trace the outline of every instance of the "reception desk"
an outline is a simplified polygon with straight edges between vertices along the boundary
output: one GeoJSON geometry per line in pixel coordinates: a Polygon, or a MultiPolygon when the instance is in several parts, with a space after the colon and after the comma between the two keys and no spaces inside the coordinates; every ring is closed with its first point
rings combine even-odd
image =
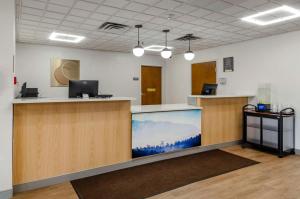
{"type": "Polygon", "coordinates": [[[122,98],[98,99],[49,99],[45,98],[33,99],[15,99],[13,103],[14,110],[13,133],[13,184],[16,185],[40,180],[71,173],[127,161],[131,159],[131,102],[132,98],[120,97],[122,98]]]}
{"type": "Polygon", "coordinates": [[[87,99],[49,99],[45,98],[31,99],[15,99],[13,103],[14,110],[13,133],[13,185],[21,185],[46,180],[52,178],[122,163],[126,164],[131,162],[132,158],[158,154],[188,148],[202,146],[215,145],[240,140],[242,135],[242,106],[246,104],[249,96],[190,96],[189,98],[193,105],[181,104],[154,105],[142,106],[131,106],[131,98],[87,99]]]}
{"type": "Polygon", "coordinates": [[[216,144],[226,143],[236,141],[242,140],[242,107],[248,103],[248,98],[254,97],[254,95],[195,95],[191,95],[188,100],[190,104],[202,107],[202,145],[205,146],[216,144]]]}

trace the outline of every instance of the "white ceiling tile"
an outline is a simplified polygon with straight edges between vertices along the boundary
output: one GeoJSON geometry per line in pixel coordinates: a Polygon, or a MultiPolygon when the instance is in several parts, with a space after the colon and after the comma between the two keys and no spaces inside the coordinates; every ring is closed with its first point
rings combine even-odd
{"type": "Polygon", "coordinates": [[[232,6],[230,7],[225,9],[220,12],[230,15],[233,15],[247,10],[248,9],[238,6],[232,6]]]}
{"type": "Polygon", "coordinates": [[[79,27],[80,24],[75,22],[67,21],[63,21],[62,25],[68,27],[79,27]]]}
{"type": "Polygon", "coordinates": [[[40,9],[36,9],[27,7],[23,7],[21,11],[22,11],[22,14],[27,14],[41,16],[43,15],[44,11],[40,9]]]}
{"type": "Polygon", "coordinates": [[[92,19],[94,19],[103,21],[107,21],[105,20],[109,19],[109,16],[107,15],[96,13],[93,14],[89,17],[92,19]]]}
{"type": "Polygon", "coordinates": [[[99,7],[98,7],[97,11],[96,9],[97,12],[109,15],[113,15],[120,9],[108,6],[103,6],[103,5],[99,7]]]}
{"type": "Polygon", "coordinates": [[[144,11],[144,13],[149,14],[154,16],[158,15],[162,15],[161,14],[166,12],[167,10],[154,7],[151,7],[147,9],[144,11]]]}
{"type": "Polygon", "coordinates": [[[44,17],[58,19],[62,19],[66,16],[63,14],[61,14],[53,12],[46,11],[44,15],[44,17]]]}
{"type": "Polygon", "coordinates": [[[124,10],[121,10],[114,15],[116,16],[130,19],[137,15],[139,13],[136,12],[124,10]]]}
{"type": "Polygon", "coordinates": [[[237,5],[238,4],[240,4],[248,0],[223,0],[226,2],[237,5]]]}
{"type": "Polygon", "coordinates": [[[161,0],[135,0],[133,1],[137,2],[149,5],[153,5],[159,2],[161,0]]]}
{"type": "Polygon", "coordinates": [[[34,21],[40,21],[41,19],[41,17],[40,16],[25,14],[24,13],[21,17],[21,19],[29,20],[34,21]]]}
{"type": "Polygon", "coordinates": [[[157,7],[167,9],[173,9],[181,5],[182,4],[178,2],[173,0],[161,0],[160,2],[155,5],[157,7]]]}
{"type": "Polygon", "coordinates": [[[123,24],[121,23],[125,23],[129,20],[121,17],[112,16],[114,17],[111,17],[109,20],[112,22],[119,23],[123,24]]]}
{"type": "Polygon", "coordinates": [[[254,9],[258,11],[263,11],[275,8],[280,6],[282,5],[275,3],[270,3],[272,2],[268,3],[255,7],[254,9]]]}
{"type": "Polygon", "coordinates": [[[125,6],[125,10],[126,9],[131,11],[142,12],[148,8],[148,6],[138,3],[136,3],[132,2],[125,6]]]}
{"type": "Polygon", "coordinates": [[[188,14],[196,17],[202,17],[207,15],[213,12],[206,9],[199,8],[198,10],[197,8],[197,10],[190,13],[188,14]]]}
{"type": "Polygon", "coordinates": [[[240,4],[239,5],[246,8],[252,8],[268,3],[268,0],[248,0],[240,4]]]}
{"type": "Polygon", "coordinates": [[[174,10],[178,12],[186,14],[194,11],[198,9],[194,6],[192,6],[185,4],[184,4],[180,6],[175,8],[174,10]]]}
{"type": "Polygon", "coordinates": [[[103,4],[106,5],[113,7],[123,8],[123,7],[129,3],[129,1],[125,0],[105,0],[103,4]]]}
{"type": "Polygon", "coordinates": [[[70,8],[68,7],[61,6],[53,4],[48,4],[47,9],[47,10],[55,12],[67,14],[69,12],[70,8]]]}
{"type": "Polygon", "coordinates": [[[99,28],[96,26],[91,25],[83,24],[79,27],[86,30],[96,30],[99,28]]]}
{"type": "Polygon", "coordinates": [[[226,15],[217,13],[213,13],[208,15],[207,15],[202,18],[204,18],[209,20],[213,20],[213,21],[221,18],[228,17],[226,15]]]}
{"type": "Polygon", "coordinates": [[[181,16],[177,18],[176,19],[176,20],[184,22],[190,23],[196,20],[197,20],[197,18],[189,15],[184,15],[182,16],[181,16]]]}
{"type": "Polygon", "coordinates": [[[65,6],[72,7],[73,3],[74,5],[75,0],[49,0],[50,4],[51,3],[57,4],[65,6]]]}
{"type": "Polygon", "coordinates": [[[82,1],[78,1],[75,5],[74,7],[79,9],[91,11],[97,10],[96,9],[98,6],[98,4],[88,2],[82,1]]]}
{"type": "Polygon", "coordinates": [[[56,19],[46,18],[42,19],[42,22],[52,24],[60,24],[61,21],[56,19]]]}
{"type": "Polygon", "coordinates": [[[153,23],[158,24],[164,24],[168,23],[168,20],[164,18],[156,17],[150,21],[153,23]]]}
{"type": "Polygon", "coordinates": [[[86,1],[99,4],[103,2],[105,0],[84,0],[86,1]]]}
{"type": "Polygon", "coordinates": [[[84,18],[70,15],[68,15],[65,19],[68,21],[74,22],[81,23],[84,21],[84,18]]]}
{"type": "Polygon", "coordinates": [[[218,12],[223,10],[232,6],[232,4],[222,1],[218,1],[214,2],[205,6],[205,8],[209,9],[210,10],[216,11],[218,12]]]}
{"type": "Polygon", "coordinates": [[[97,20],[91,19],[87,19],[84,23],[84,24],[98,26],[98,27],[104,23],[104,21],[97,20]]]}
{"type": "Polygon", "coordinates": [[[148,21],[152,19],[153,17],[154,19],[154,16],[140,13],[141,14],[136,15],[135,18],[136,19],[143,21],[148,21]]]}
{"type": "Polygon", "coordinates": [[[20,22],[21,24],[26,25],[35,26],[39,25],[39,22],[35,21],[33,21],[21,19],[20,22]]]}
{"type": "Polygon", "coordinates": [[[70,15],[81,17],[87,17],[92,13],[90,12],[85,10],[77,9],[73,8],[75,9],[73,9],[70,11],[70,15]]]}
{"type": "Polygon", "coordinates": [[[46,3],[44,2],[37,1],[31,0],[22,0],[22,6],[28,7],[32,8],[43,9],[46,7],[46,3]]]}

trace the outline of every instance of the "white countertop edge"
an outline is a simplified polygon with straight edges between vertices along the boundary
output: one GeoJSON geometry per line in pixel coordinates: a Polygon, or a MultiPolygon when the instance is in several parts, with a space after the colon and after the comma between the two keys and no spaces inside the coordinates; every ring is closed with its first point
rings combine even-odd
{"type": "Polygon", "coordinates": [[[135,105],[131,107],[131,110],[132,114],[144,113],[159,112],[177,111],[192,110],[200,110],[203,108],[186,104],[163,104],[161,105],[135,105]]]}
{"type": "Polygon", "coordinates": [[[199,97],[197,98],[231,98],[246,97],[254,97],[257,95],[251,94],[235,94],[237,95],[232,94],[224,95],[226,94],[222,95],[189,95],[188,97],[195,98],[199,97]]]}
{"type": "Polygon", "coordinates": [[[136,98],[128,97],[112,97],[110,98],[90,98],[86,99],[78,98],[18,98],[13,100],[13,104],[30,104],[47,103],[59,103],[78,102],[98,102],[117,101],[134,101],[135,99],[136,98]]]}

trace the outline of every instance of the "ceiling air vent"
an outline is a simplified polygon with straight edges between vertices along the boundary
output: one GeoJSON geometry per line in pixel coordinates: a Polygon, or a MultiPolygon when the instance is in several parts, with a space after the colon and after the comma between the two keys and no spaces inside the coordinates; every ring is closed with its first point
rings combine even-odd
{"type": "Polygon", "coordinates": [[[107,33],[121,34],[129,30],[131,28],[127,25],[116,23],[110,22],[106,22],[102,24],[99,28],[100,31],[109,32],[107,33]]]}
{"type": "Polygon", "coordinates": [[[177,38],[176,40],[182,41],[195,40],[202,39],[199,37],[195,36],[192,34],[185,34],[187,35],[177,38]]]}

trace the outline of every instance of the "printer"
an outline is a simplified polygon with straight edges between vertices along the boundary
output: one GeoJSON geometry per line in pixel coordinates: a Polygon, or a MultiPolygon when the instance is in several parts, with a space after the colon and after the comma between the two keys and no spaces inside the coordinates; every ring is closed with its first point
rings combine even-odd
{"type": "Polygon", "coordinates": [[[38,88],[28,88],[26,87],[27,83],[25,83],[27,82],[23,83],[20,93],[22,98],[31,97],[38,97],[38,88]]]}

